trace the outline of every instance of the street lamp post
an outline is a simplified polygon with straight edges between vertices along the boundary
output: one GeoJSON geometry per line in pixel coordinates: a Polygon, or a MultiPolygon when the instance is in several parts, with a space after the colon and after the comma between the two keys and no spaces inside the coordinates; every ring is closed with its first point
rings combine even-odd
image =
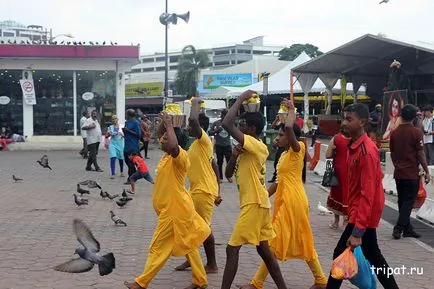
{"type": "Polygon", "coordinates": [[[168,46],[168,27],[170,23],[174,24],[175,26],[177,23],[177,19],[179,18],[183,19],[187,24],[190,16],[190,12],[184,13],[186,14],[181,14],[179,15],[174,13],[170,14],[168,12],[168,0],[166,0],[165,3],[165,13],[161,14],[159,19],[161,24],[165,25],[165,79],[164,88],[163,109],[165,106],[167,101],[168,95],[169,84],[168,83],[169,65],[168,46]]]}

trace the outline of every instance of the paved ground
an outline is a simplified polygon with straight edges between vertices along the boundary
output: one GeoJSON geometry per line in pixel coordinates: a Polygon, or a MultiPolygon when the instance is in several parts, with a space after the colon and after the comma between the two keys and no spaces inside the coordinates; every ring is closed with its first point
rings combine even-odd
{"type": "MultiPolygon", "coordinates": [[[[123,180],[119,178],[111,181],[108,177],[108,160],[106,152],[101,152],[100,162],[102,167],[106,169],[105,173],[84,172],[84,162],[76,152],[66,151],[48,152],[53,171],[43,169],[35,162],[44,152],[15,151],[17,152],[0,152],[0,180],[3,185],[0,194],[0,289],[23,288],[89,288],[100,289],[123,288],[122,284],[123,280],[130,280],[142,271],[146,258],[147,249],[156,221],[150,197],[151,185],[143,181],[138,184],[139,195],[123,209],[118,209],[116,204],[99,198],[98,191],[94,190],[89,198],[89,207],[77,208],[72,199],[76,183],[89,178],[99,180],[110,194],[121,193],[123,180]],[[112,251],[116,257],[117,267],[111,275],[100,277],[96,269],[84,274],[70,274],[53,271],[51,267],[71,258],[78,243],[73,235],[71,223],[73,218],[81,218],[88,224],[101,244],[104,251],[112,251]],[[128,223],[128,227],[114,227],[108,213],[111,209],[128,223]],[[11,177],[13,173],[25,179],[22,183],[13,183],[11,177]]],[[[434,277],[434,270],[432,266],[433,249],[421,246],[412,239],[391,240],[391,226],[384,222],[379,231],[379,241],[384,254],[392,267],[404,266],[423,268],[423,275],[401,275],[396,277],[401,288],[431,288],[434,277]]],[[[220,270],[218,274],[209,275],[209,288],[220,288],[225,259],[225,244],[229,237],[238,212],[238,196],[235,185],[223,183],[223,194],[224,201],[216,211],[213,226],[217,243],[217,256],[220,270]]],[[[316,208],[318,201],[325,203],[326,193],[313,184],[314,178],[311,174],[306,188],[311,204],[311,221],[316,243],[316,247],[324,270],[328,272],[330,268],[332,252],[341,231],[333,231],[328,228],[331,217],[318,215],[316,208]]],[[[183,288],[190,284],[191,277],[190,272],[174,272],[173,267],[182,262],[184,258],[171,258],[164,268],[148,288],[183,288]]],[[[295,260],[285,263],[281,267],[289,287],[297,289],[309,288],[313,279],[305,262],[295,260]]],[[[255,248],[247,246],[241,249],[240,264],[235,283],[247,283],[256,270],[259,260],[255,248]]],[[[148,163],[153,173],[160,153],[154,149],[151,153],[152,158],[148,163]]],[[[266,288],[276,288],[272,282],[268,282],[266,288]]],[[[346,283],[342,288],[354,288],[346,283]]],[[[273,173],[270,167],[268,174],[273,173]]]]}

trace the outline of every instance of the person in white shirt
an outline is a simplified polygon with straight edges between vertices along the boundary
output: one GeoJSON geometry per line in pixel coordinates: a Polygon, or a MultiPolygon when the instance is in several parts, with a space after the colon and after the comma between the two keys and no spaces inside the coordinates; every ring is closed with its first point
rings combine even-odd
{"type": "Polygon", "coordinates": [[[102,136],[101,128],[97,118],[97,114],[96,110],[92,110],[91,117],[87,119],[81,129],[86,130],[87,134],[87,146],[89,153],[86,169],[87,172],[92,170],[91,166],[94,165],[95,171],[100,172],[104,172],[99,166],[97,162],[97,156],[100,143],[102,136]]]}
{"type": "Polygon", "coordinates": [[[434,165],[434,151],[433,134],[434,136],[433,127],[433,112],[432,114],[433,108],[429,105],[425,107],[424,106],[423,112],[424,110],[423,128],[424,132],[424,147],[427,163],[429,165],[434,165]]]}
{"type": "Polygon", "coordinates": [[[88,111],[84,111],[82,114],[82,118],[80,120],[80,128],[81,134],[83,141],[83,147],[81,151],[79,152],[80,154],[83,158],[87,158],[88,153],[87,146],[87,134],[86,130],[82,129],[83,126],[85,122],[89,117],[89,115],[88,111]]]}

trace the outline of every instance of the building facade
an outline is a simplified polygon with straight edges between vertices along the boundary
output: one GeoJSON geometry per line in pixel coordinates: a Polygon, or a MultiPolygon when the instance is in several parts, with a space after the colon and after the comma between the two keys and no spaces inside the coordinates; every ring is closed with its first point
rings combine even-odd
{"type": "Polygon", "coordinates": [[[0,44],[11,43],[17,44],[30,42],[37,41],[35,42],[44,41],[48,41],[51,37],[51,30],[46,29],[39,25],[30,25],[26,26],[17,22],[10,20],[0,21],[0,44]]]}
{"type": "Polygon", "coordinates": [[[122,123],[125,116],[125,73],[130,70],[131,66],[138,63],[139,51],[139,46],[103,46],[17,45],[12,44],[4,45],[0,44],[0,97],[3,97],[0,106],[0,127],[11,127],[12,132],[29,137],[36,135],[69,135],[77,136],[80,132],[79,121],[84,111],[97,110],[101,118],[101,127],[109,125],[113,114],[117,114],[122,123]]]}

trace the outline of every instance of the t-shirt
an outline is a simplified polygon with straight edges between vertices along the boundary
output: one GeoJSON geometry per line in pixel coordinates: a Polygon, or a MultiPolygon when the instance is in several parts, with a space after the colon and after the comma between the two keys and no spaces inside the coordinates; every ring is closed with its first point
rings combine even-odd
{"type": "Polygon", "coordinates": [[[124,152],[139,152],[139,141],[141,137],[141,132],[139,120],[135,119],[126,120],[125,127],[132,131],[136,132],[137,136],[136,136],[126,133],[124,137],[124,141],[125,143],[124,148],[124,152]]]}
{"type": "MultiPolygon", "coordinates": [[[[423,128],[425,132],[429,133],[433,132],[433,117],[429,117],[431,118],[427,118],[423,119],[423,128]]],[[[423,138],[424,144],[431,143],[433,143],[433,135],[427,135],[429,136],[424,135],[423,138]]]]}
{"type": "Polygon", "coordinates": [[[136,167],[137,171],[141,173],[147,173],[149,170],[144,160],[144,159],[139,156],[134,156],[132,159],[132,161],[136,167]]]}
{"type": "Polygon", "coordinates": [[[419,180],[419,162],[417,158],[417,153],[423,149],[423,136],[421,130],[415,127],[410,123],[405,123],[397,127],[392,133],[390,139],[390,148],[392,160],[395,168],[394,171],[394,179],[419,180]]]}
{"type": "Polygon", "coordinates": [[[229,146],[231,145],[231,141],[229,133],[222,127],[222,122],[223,121],[219,120],[215,122],[214,121],[212,128],[213,129],[219,129],[220,131],[214,135],[215,139],[215,145],[222,146],[229,146]]]}
{"type": "Polygon", "coordinates": [[[303,129],[304,123],[304,122],[303,118],[299,117],[297,119],[296,117],[295,124],[301,129],[303,129]]]}
{"type": "Polygon", "coordinates": [[[80,125],[81,133],[82,138],[86,138],[87,137],[87,133],[86,130],[81,129],[82,128],[84,124],[87,119],[84,115],[80,120],[80,125]]]}
{"type": "Polygon", "coordinates": [[[190,183],[190,193],[194,194],[197,193],[206,193],[218,196],[218,185],[216,176],[214,171],[212,167],[213,155],[213,146],[211,141],[206,132],[202,129],[202,133],[200,138],[193,141],[188,151],[190,163],[195,165],[190,166],[188,172],[188,176],[190,183]]]}
{"type": "Polygon", "coordinates": [[[89,118],[85,121],[83,126],[89,126],[93,124],[95,124],[95,128],[93,128],[86,130],[87,138],[87,143],[88,145],[96,143],[101,141],[102,134],[100,125],[98,121],[99,120],[93,120],[91,116],[90,118],[89,118]]]}
{"type": "Polygon", "coordinates": [[[266,145],[260,140],[245,134],[244,137],[244,153],[240,155],[237,161],[235,177],[237,182],[240,196],[240,207],[250,204],[259,204],[260,207],[267,208],[271,208],[268,192],[265,186],[265,174],[266,170],[265,163],[269,153],[266,145]]]}

